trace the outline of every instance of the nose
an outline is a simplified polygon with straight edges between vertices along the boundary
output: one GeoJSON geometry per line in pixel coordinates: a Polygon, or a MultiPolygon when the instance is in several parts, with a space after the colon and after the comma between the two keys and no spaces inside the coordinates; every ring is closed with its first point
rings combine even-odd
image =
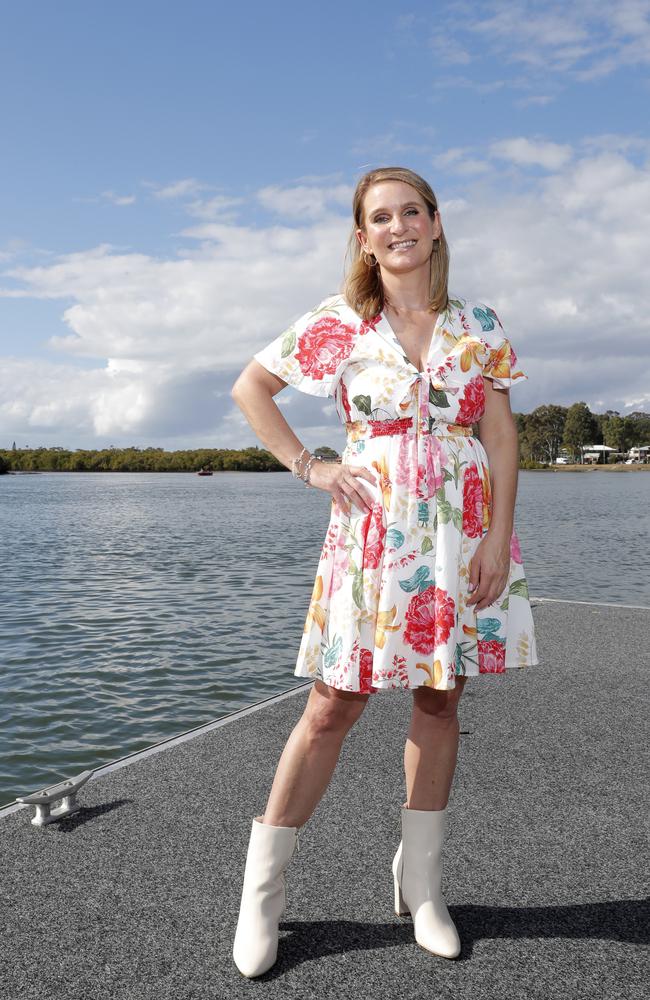
{"type": "Polygon", "coordinates": [[[398,235],[404,233],[407,228],[402,220],[398,218],[398,220],[392,223],[390,228],[392,234],[398,235]]]}

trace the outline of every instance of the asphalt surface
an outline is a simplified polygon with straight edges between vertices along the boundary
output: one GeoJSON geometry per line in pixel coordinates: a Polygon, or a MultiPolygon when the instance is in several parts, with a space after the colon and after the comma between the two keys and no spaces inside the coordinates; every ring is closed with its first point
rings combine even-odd
{"type": "Polygon", "coordinates": [[[415,944],[411,919],[393,913],[391,861],[400,837],[400,805],[404,800],[403,749],[412,701],[410,692],[377,692],[346,739],[333,780],[311,819],[300,830],[300,845],[287,870],[287,911],[281,924],[278,962],[263,976],[249,981],[238,972],[231,954],[252,817],[263,811],[279,755],[307,700],[310,684],[196,737],[133,760],[88,782],[80,792],[81,812],[40,829],[30,824],[31,807],[0,817],[0,994],[4,1000],[100,998],[174,1000],[215,997],[422,998],[633,998],[647,996],[648,962],[647,740],[648,610],[532,599],[540,665],[469,679],[460,703],[461,738],[458,764],[449,804],[449,830],[444,853],[443,890],[462,942],[461,956],[452,961],[432,955],[415,944]]]}

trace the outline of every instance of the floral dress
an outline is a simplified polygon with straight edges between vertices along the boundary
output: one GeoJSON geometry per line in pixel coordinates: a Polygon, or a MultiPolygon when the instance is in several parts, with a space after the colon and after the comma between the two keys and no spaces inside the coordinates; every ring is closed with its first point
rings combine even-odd
{"type": "Polygon", "coordinates": [[[348,515],[333,501],[294,672],[296,676],[318,678],[335,688],[362,693],[427,686],[443,691],[455,687],[455,675],[474,676],[538,664],[533,619],[517,533],[511,535],[509,576],[503,591],[491,605],[479,610],[467,604],[470,560],[491,522],[492,496],[487,452],[471,429],[485,411],[484,375],[502,388],[529,377],[517,367],[516,354],[494,310],[484,304],[452,296],[436,324],[424,372],[411,363],[383,313],[365,322],[340,294],[329,296],[253,356],[262,366],[298,389],[316,396],[332,397],[348,436],[341,462],[367,468],[376,476],[376,485],[360,477],[359,486],[374,497],[370,513],[352,505],[348,515]]]}

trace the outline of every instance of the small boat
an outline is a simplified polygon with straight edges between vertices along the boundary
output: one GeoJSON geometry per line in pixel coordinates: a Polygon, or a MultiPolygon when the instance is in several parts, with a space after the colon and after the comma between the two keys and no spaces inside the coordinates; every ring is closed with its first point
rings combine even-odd
{"type": "Polygon", "coordinates": [[[202,468],[197,472],[197,475],[202,476],[212,476],[213,474],[214,473],[210,470],[206,470],[202,468]]]}

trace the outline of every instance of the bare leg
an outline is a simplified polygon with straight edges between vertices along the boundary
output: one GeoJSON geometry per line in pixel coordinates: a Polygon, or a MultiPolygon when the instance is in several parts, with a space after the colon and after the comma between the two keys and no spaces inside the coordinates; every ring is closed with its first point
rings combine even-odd
{"type": "Polygon", "coordinates": [[[467,677],[456,676],[456,688],[448,691],[439,691],[424,686],[413,690],[413,708],[410,727],[404,751],[404,763],[407,791],[407,803],[409,808],[419,810],[442,810],[446,808],[456,766],[459,736],[459,723],[456,712],[458,703],[467,677]]]}
{"type": "Polygon", "coordinates": [[[280,758],[262,822],[275,826],[301,826],[309,819],[328,786],[337,763],[344,738],[353,724],[360,716],[370,695],[339,691],[317,679],[312,689],[303,714],[291,733],[280,758]]]}

